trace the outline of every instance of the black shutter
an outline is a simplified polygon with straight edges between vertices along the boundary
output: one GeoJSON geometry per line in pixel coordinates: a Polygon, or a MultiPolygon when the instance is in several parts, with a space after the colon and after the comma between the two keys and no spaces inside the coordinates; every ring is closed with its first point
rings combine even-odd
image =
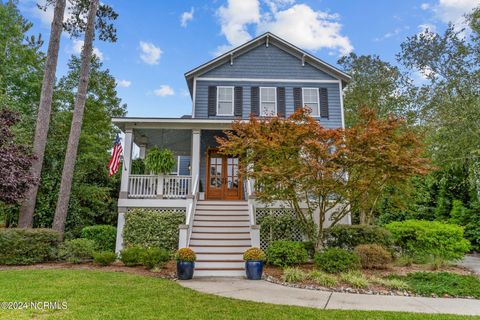
{"type": "Polygon", "coordinates": [[[259,116],[259,87],[251,87],[251,111],[252,115],[257,116],[259,116]]]}
{"type": "Polygon", "coordinates": [[[242,117],[243,99],[243,87],[235,87],[234,90],[234,116],[242,117]]]}
{"type": "Polygon", "coordinates": [[[277,114],[281,117],[285,117],[286,115],[286,109],[285,92],[285,88],[283,87],[278,87],[276,91],[277,91],[277,114]]]}
{"type": "Polygon", "coordinates": [[[208,116],[214,116],[216,115],[217,93],[217,87],[215,86],[209,86],[208,89],[208,116]]]}
{"type": "Polygon", "coordinates": [[[321,118],[329,118],[328,98],[328,93],[327,88],[321,88],[319,89],[320,101],[320,114],[321,118]]]}
{"type": "Polygon", "coordinates": [[[302,88],[293,88],[294,107],[295,111],[296,110],[300,108],[303,108],[302,93],[302,88]]]}

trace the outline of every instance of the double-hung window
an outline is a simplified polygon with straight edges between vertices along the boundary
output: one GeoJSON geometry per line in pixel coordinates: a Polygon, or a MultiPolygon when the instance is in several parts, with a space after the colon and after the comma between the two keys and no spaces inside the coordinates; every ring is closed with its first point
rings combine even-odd
{"type": "Polygon", "coordinates": [[[276,107],[276,88],[274,87],[261,87],[260,90],[260,116],[272,116],[276,115],[277,112],[276,107]]]}
{"type": "Polygon", "coordinates": [[[233,87],[224,87],[221,86],[217,87],[217,112],[216,114],[220,116],[233,116],[234,112],[234,91],[233,87]]]}
{"type": "Polygon", "coordinates": [[[320,115],[319,94],[319,92],[318,88],[303,88],[303,105],[311,109],[311,115],[317,117],[321,116],[320,115]]]}

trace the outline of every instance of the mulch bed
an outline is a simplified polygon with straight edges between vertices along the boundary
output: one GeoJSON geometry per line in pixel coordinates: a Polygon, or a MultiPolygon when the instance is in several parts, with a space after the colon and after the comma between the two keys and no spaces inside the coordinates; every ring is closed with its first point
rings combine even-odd
{"type": "MultiPolygon", "coordinates": [[[[301,282],[292,283],[283,281],[283,268],[272,266],[266,266],[264,270],[264,280],[277,284],[290,287],[334,292],[355,293],[360,294],[383,295],[408,296],[422,296],[407,290],[396,290],[388,288],[378,284],[370,283],[369,287],[364,289],[360,288],[354,288],[347,283],[342,283],[339,279],[339,283],[337,287],[323,287],[311,280],[306,279],[301,282]]],[[[388,269],[382,270],[362,270],[362,273],[368,278],[381,278],[390,275],[405,275],[414,272],[448,272],[463,275],[469,275],[473,273],[465,268],[457,266],[448,266],[438,270],[431,270],[427,265],[414,265],[407,267],[401,267],[393,266],[388,269]]],[[[307,273],[314,270],[314,266],[313,263],[307,263],[296,267],[307,273]]],[[[445,295],[446,298],[455,298],[448,295],[445,295]]],[[[435,294],[430,297],[437,297],[435,294]]]]}
{"type": "Polygon", "coordinates": [[[0,265],[0,271],[5,270],[16,270],[49,269],[64,269],[87,270],[94,270],[110,272],[122,272],[140,275],[176,280],[176,265],[175,261],[168,262],[162,269],[151,271],[142,266],[130,267],[124,266],[123,263],[117,261],[109,266],[101,266],[92,262],[76,264],[61,262],[53,262],[22,266],[10,266],[0,265]]]}

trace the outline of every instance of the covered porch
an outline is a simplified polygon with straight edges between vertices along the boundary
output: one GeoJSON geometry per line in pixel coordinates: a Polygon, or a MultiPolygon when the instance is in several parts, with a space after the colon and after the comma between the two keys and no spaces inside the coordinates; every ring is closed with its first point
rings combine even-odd
{"type": "MultiPolygon", "coordinates": [[[[219,187],[225,184],[234,185],[238,188],[238,195],[234,200],[244,200],[243,189],[238,178],[237,170],[238,162],[221,157],[214,153],[216,145],[215,136],[222,135],[222,131],[229,128],[231,120],[185,119],[114,118],[113,122],[124,132],[124,154],[122,171],[121,184],[118,204],[119,208],[139,207],[187,207],[187,200],[199,192],[206,193],[211,192],[211,196],[220,189],[215,187],[219,187]],[[135,172],[133,164],[135,158],[144,159],[149,149],[155,146],[172,150],[177,163],[176,169],[168,175],[157,175],[135,172]]],[[[219,200],[229,200],[220,197],[219,200]]]]}

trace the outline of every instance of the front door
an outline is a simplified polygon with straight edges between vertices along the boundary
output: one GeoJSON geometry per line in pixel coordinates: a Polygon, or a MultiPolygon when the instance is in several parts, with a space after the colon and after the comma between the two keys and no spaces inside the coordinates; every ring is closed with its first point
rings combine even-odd
{"type": "Polygon", "coordinates": [[[212,200],[241,200],[241,180],[238,174],[238,158],[226,156],[221,154],[215,149],[209,149],[207,156],[207,179],[206,198],[212,200]]]}

